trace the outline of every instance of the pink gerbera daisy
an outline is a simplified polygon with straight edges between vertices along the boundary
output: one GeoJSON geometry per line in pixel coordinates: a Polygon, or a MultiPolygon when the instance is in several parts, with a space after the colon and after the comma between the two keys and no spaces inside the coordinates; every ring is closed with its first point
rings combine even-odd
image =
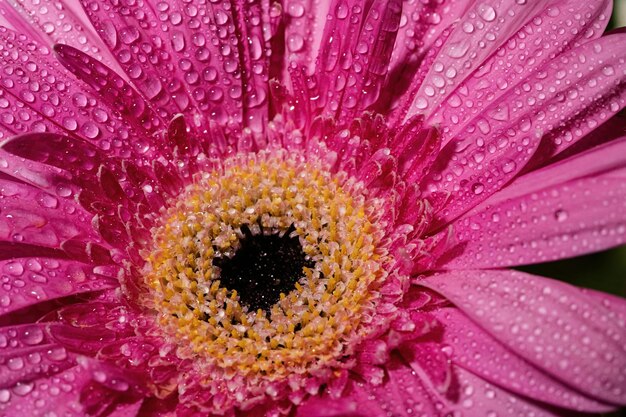
{"type": "Polygon", "coordinates": [[[7,28],[0,28],[0,272],[0,416],[196,417],[217,416],[399,416],[540,417],[577,413],[604,413],[626,404],[626,304],[625,300],[505,268],[575,256],[626,242],[626,127],[619,113],[626,102],[626,33],[603,34],[611,8],[611,1],[332,0],[224,1],[82,0],[82,9],[64,0],[0,0],[7,28]]]}

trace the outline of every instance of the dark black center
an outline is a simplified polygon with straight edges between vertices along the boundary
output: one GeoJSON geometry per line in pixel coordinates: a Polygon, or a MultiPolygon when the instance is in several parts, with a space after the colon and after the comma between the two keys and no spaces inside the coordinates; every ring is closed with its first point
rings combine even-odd
{"type": "Polygon", "coordinates": [[[293,226],[281,236],[277,234],[265,235],[261,234],[253,235],[247,225],[243,225],[241,229],[244,234],[244,238],[240,240],[240,247],[232,258],[214,258],[213,264],[221,269],[220,278],[221,286],[230,290],[236,290],[239,296],[239,302],[248,307],[251,312],[261,309],[267,312],[280,299],[280,293],[288,293],[293,289],[296,282],[304,276],[303,267],[313,267],[314,263],[306,258],[299,240],[297,236],[289,236],[294,229],[293,226]]]}

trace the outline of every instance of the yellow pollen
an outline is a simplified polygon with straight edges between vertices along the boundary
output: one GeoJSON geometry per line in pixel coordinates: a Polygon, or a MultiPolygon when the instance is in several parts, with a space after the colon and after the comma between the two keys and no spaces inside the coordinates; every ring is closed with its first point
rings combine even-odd
{"type": "Polygon", "coordinates": [[[303,157],[275,151],[235,156],[222,162],[221,166],[199,178],[163,213],[158,226],[153,229],[153,247],[143,253],[146,263],[144,277],[148,293],[144,303],[156,312],[167,336],[177,343],[179,357],[201,358],[205,369],[241,374],[249,377],[274,380],[294,373],[302,374],[339,360],[368,332],[363,320],[373,308],[379,296],[376,290],[387,274],[384,267],[392,261],[381,243],[378,222],[381,215],[380,201],[367,196],[361,185],[342,174],[334,174],[318,160],[307,161],[303,157]],[[286,233],[291,226],[313,267],[304,269],[300,280],[289,293],[282,293],[269,312],[251,311],[239,303],[239,293],[220,286],[220,270],[212,263],[215,258],[232,257],[239,248],[243,225],[247,225],[252,233],[286,233]]]}

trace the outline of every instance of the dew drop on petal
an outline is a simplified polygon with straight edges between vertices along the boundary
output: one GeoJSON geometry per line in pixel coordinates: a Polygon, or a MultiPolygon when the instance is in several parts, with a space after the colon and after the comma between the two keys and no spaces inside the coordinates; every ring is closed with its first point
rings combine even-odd
{"type": "Polygon", "coordinates": [[[295,52],[301,51],[304,45],[304,41],[303,37],[297,34],[293,34],[289,36],[287,44],[290,51],[295,52]]]}
{"type": "Polygon", "coordinates": [[[473,193],[477,195],[481,194],[484,190],[484,185],[481,183],[476,183],[472,185],[472,189],[473,193]]]}
{"type": "Polygon", "coordinates": [[[482,19],[483,19],[488,22],[495,20],[496,16],[496,12],[494,8],[492,6],[485,4],[481,4],[478,8],[478,13],[482,19]]]}
{"type": "Polygon", "coordinates": [[[561,209],[554,211],[554,218],[559,222],[563,222],[567,220],[569,216],[567,211],[562,209],[561,209]]]}

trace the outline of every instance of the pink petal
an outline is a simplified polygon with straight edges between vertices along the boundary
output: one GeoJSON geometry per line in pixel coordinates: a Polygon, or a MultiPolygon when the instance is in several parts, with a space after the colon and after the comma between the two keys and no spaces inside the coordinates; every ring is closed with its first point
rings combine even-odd
{"type": "Polygon", "coordinates": [[[476,2],[460,20],[446,42],[423,82],[418,93],[413,99],[413,104],[405,116],[405,120],[418,113],[430,115],[447,95],[454,91],[459,82],[471,75],[495,50],[515,33],[527,22],[544,9],[549,0],[520,3],[513,0],[503,0],[494,7],[488,3],[476,2]],[[446,73],[453,76],[447,76],[450,81],[446,80],[446,73]]]}
{"type": "MultiPolygon", "coordinates": [[[[284,15],[282,24],[285,24],[284,35],[284,52],[283,54],[284,62],[281,63],[279,68],[286,69],[291,62],[307,68],[308,72],[313,72],[316,57],[320,48],[325,26],[326,18],[331,9],[332,1],[298,0],[285,0],[282,7],[284,15]]],[[[287,81],[285,70],[282,79],[283,82],[287,81]]],[[[274,10],[270,10],[270,17],[271,15],[274,10]]]]}
{"type": "Polygon", "coordinates": [[[438,265],[442,269],[466,269],[518,265],[549,261],[597,251],[626,243],[626,181],[612,176],[616,169],[626,167],[626,137],[621,139],[523,176],[454,223],[454,231],[459,245],[438,265]]]}
{"type": "Polygon", "coordinates": [[[388,62],[392,52],[392,48],[399,26],[402,3],[397,0],[389,0],[373,3],[369,9],[358,5],[351,7],[343,1],[332,1],[324,31],[324,35],[317,60],[316,69],[321,97],[317,104],[325,116],[336,116],[340,121],[344,118],[351,119],[362,112],[377,100],[388,69],[388,62]]]}
{"type": "Polygon", "coordinates": [[[237,36],[233,13],[219,4],[208,5],[197,1],[184,4],[175,2],[168,4],[166,10],[144,6],[142,3],[122,4],[112,1],[82,0],[83,4],[91,21],[131,81],[144,96],[153,103],[161,117],[168,120],[180,112],[190,115],[198,131],[209,128],[209,119],[232,128],[239,128],[242,122],[241,97],[254,92],[243,90],[242,84],[239,47],[249,41],[243,38],[235,44],[231,42],[231,36],[237,36]]]}
{"type": "Polygon", "coordinates": [[[316,416],[320,417],[349,416],[378,417],[385,415],[392,415],[400,417],[407,417],[418,415],[439,416],[435,405],[420,379],[412,370],[397,357],[393,357],[387,364],[387,376],[383,385],[374,386],[351,379],[346,390],[339,399],[330,398],[325,394],[311,399],[297,409],[297,416],[316,416]]]}
{"type": "Polygon", "coordinates": [[[47,41],[47,37],[33,25],[6,0],[0,0],[0,25],[12,31],[24,34],[37,42],[41,45],[46,45],[47,41]]]}
{"type": "Polygon", "coordinates": [[[94,268],[89,266],[72,261],[36,258],[19,258],[0,261],[0,273],[2,273],[2,293],[0,297],[0,315],[39,303],[54,299],[84,293],[119,287],[119,283],[115,277],[104,277],[93,272],[94,268]]]}
{"type": "Polygon", "coordinates": [[[56,44],[54,48],[60,63],[62,64],[77,77],[85,82],[98,92],[101,98],[107,105],[123,114],[127,121],[132,121],[139,130],[145,130],[145,137],[159,137],[156,133],[167,124],[156,112],[152,107],[148,99],[141,95],[113,70],[96,59],[70,46],[56,44]]]}
{"type": "Polygon", "coordinates": [[[515,271],[467,271],[443,273],[420,279],[419,284],[439,292],[451,301],[469,317],[508,348],[529,362],[584,393],[600,400],[617,404],[626,404],[626,319],[607,308],[581,290],[563,283],[515,271]]]}
{"type": "Polygon", "coordinates": [[[108,417],[134,417],[139,416],[140,411],[144,402],[144,398],[137,401],[130,403],[119,403],[111,413],[106,416],[108,417]]]}
{"type": "Polygon", "coordinates": [[[51,340],[48,333],[49,324],[36,323],[36,324],[12,325],[0,328],[0,352],[0,388],[9,390],[17,386],[31,383],[38,379],[45,378],[63,371],[75,364],[75,355],[67,351],[61,346],[51,340]]]}
{"type": "Polygon", "coordinates": [[[57,374],[71,367],[75,364],[75,355],[69,354],[61,347],[57,345],[46,345],[39,347],[25,350],[8,357],[2,357],[0,365],[0,388],[9,389],[57,374]]]}
{"type": "Polygon", "coordinates": [[[562,408],[597,413],[611,411],[613,407],[593,400],[570,388],[529,363],[508,349],[455,308],[444,308],[432,312],[445,326],[441,343],[446,346],[452,361],[479,377],[513,393],[562,408]]]}
{"type": "Polygon", "coordinates": [[[60,0],[19,0],[12,2],[14,6],[28,22],[31,27],[38,29],[41,37],[48,41],[41,44],[49,46],[53,43],[59,43],[71,45],[95,57],[99,60],[104,61],[109,65],[113,64],[115,60],[108,51],[89,23],[82,9],[76,9],[72,1],[60,0]]]}
{"type": "Polygon", "coordinates": [[[512,96],[505,95],[487,107],[484,114],[489,117],[478,120],[446,145],[426,180],[429,194],[434,196],[452,194],[440,214],[440,225],[458,216],[500,189],[526,165],[537,148],[540,138],[543,143],[540,152],[544,154],[547,145],[549,155],[565,148],[576,140],[561,127],[572,122],[572,129],[583,135],[609,116],[623,108],[626,101],[626,84],[620,82],[626,72],[626,61],[613,51],[626,48],[626,36],[615,34],[586,44],[549,62],[545,69],[534,74],[524,81],[524,86],[511,90],[512,96]],[[582,100],[578,106],[572,105],[572,99],[582,100]],[[545,92],[544,86],[554,86],[545,92]]]}
{"type": "MultiPolygon", "coordinates": [[[[63,133],[73,137],[80,137],[106,148],[112,148],[111,143],[126,144],[130,150],[129,138],[134,138],[138,135],[116,112],[108,108],[84,85],[76,82],[75,78],[59,64],[48,48],[35,43],[23,35],[0,28],[0,42],[8,53],[0,54],[0,64],[5,69],[0,76],[0,110],[0,137],[27,132],[50,132],[63,133]]],[[[118,149],[112,149],[113,153],[122,152],[118,149]]]]}
{"type": "Polygon", "coordinates": [[[30,244],[59,249],[61,242],[69,239],[80,238],[96,242],[100,240],[90,224],[92,216],[79,209],[72,200],[54,195],[25,184],[0,179],[0,185],[4,186],[2,203],[0,205],[4,215],[0,223],[0,240],[17,244],[30,244]]]}
{"type": "Polygon", "coordinates": [[[452,0],[436,2],[425,2],[417,0],[403,1],[401,25],[394,48],[390,65],[390,75],[388,81],[388,94],[393,95],[392,100],[398,100],[398,89],[406,89],[411,79],[424,57],[443,31],[464,15],[468,10],[472,2],[468,0],[452,0]]]}
{"type": "Polygon", "coordinates": [[[421,340],[415,340],[407,342],[400,346],[400,352],[403,358],[415,371],[424,375],[436,390],[443,393],[447,391],[451,383],[452,377],[449,358],[444,352],[440,343],[428,342],[421,340]]]}
{"type": "MultiPolygon", "coordinates": [[[[446,141],[451,139],[471,122],[475,124],[485,116],[484,109],[492,102],[498,101],[500,97],[507,95],[529,75],[539,70],[544,71],[544,67],[547,62],[578,45],[601,35],[611,13],[611,1],[582,2],[578,0],[567,1],[553,1],[507,40],[483,63],[480,69],[460,83],[456,82],[456,75],[447,81],[455,91],[447,97],[430,117],[429,122],[442,125],[442,133],[446,141]],[[562,30],[566,25],[569,30],[562,30]]],[[[466,21],[460,29],[464,32],[474,28],[473,24],[466,21]]],[[[442,71],[446,75],[454,74],[442,71]]]]}
{"type": "Polygon", "coordinates": [[[0,405],[0,411],[7,416],[18,416],[49,417],[50,410],[65,417],[84,417],[83,407],[80,403],[80,393],[82,388],[87,385],[90,380],[90,374],[79,367],[75,366],[56,375],[33,382],[18,385],[10,389],[0,390],[0,399],[4,400],[0,405]]]}
{"type": "Polygon", "coordinates": [[[449,393],[447,397],[440,397],[443,407],[441,415],[465,415],[475,417],[550,417],[572,415],[539,406],[532,401],[518,397],[486,381],[459,367],[455,367],[454,372],[457,385],[455,392],[449,393]]]}

